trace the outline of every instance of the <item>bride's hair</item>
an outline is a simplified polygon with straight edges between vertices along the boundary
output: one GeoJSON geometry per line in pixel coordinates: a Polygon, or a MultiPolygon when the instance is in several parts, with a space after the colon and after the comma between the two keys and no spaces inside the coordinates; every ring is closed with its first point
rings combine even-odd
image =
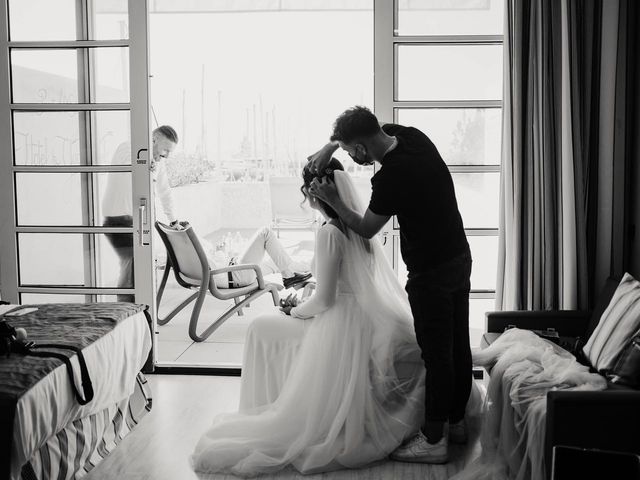
{"type": "MultiPolygon", "coordinates": [[[[312,181],[316,178],[322,178],[327,177],[334,181],[334,170],[339,170],[344,171],[344,167],[340,161],[333,156],[323,171],[312,173],[309,163],[304,167],[302,173],[303,185],[300,189],[304,197],[303,202],[308,200],[309,198],[308,190],[312,181]]],[[[315,199],[322,207],[326,214],[333,219],[339,218],[336,212],[327,204],[319,199],[315,199]]]]}

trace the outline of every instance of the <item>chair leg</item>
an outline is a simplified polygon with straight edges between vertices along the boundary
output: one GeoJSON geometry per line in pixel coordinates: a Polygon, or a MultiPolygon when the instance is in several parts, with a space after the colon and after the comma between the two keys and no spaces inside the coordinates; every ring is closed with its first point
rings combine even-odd
{"type": "MultiPolygon", "coordinates": [[[[255,299],[268,292],[271,292],[273,296],[274,294],[273,290],[269,289],[265,289],[261,290],[257,290],[242,300],[234,303],[237,303],[224,313],[224,314],[211,324],[200,334],[196,333],[197,321],[197,316],[192,315],[192,319],[189,328],[189,336],[196,342],[201,342],[205,340],[229,318],[235,314],[239,310],[246,306],[246,303],[255,299]]],[[[193,313],[198,308],[198,302],[193,313]]],[[[277,289],[275,294],[277,297],[277,289]]]]}
{"type": "Polygon", "coordinates": [[[170,261],[168,261],[164,271],[158,291],[156,301],[156,306],[158,314],[157,323],[161,326],[166,324],[170,322],[173,318],[196,298],[198,294],[198,292],[191,295],[186,299],[182,303],[176,307],[164,318],[160,318],[159,314],[159,310],[161,301],[164,291],[171,267],[170,261]]]}
{"type": "Polygon", "coordinates": [[[200,342],[207,338],[208,335],[201,337],[197,335],[197,325],[199,317],[205,298],[207,294],[207,289],[201,287],[196,294],[197,298],[196,302],[192,311],[191,317],[189,325],[189,334],[192,339],[197,342],[200,342]]]}
{"type": "MultiPolygon", "coordinates": [[[[240,304],[240,300],[236,297],[235,299],[234,297],[234,302],[236,306],[240,304]]],[[[239,308],[238,311],[238,316],[243,316],[243,313],[242,308],[239,308]]]]}

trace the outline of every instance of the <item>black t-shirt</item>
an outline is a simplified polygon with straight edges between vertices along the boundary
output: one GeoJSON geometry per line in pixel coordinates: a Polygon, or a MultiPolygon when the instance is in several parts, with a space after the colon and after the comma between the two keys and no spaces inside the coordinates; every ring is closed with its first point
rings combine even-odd
{"type": "Polygon", "coordinates": [[[381,215],[396,215],[400,226],[401,252],[409,272],[421,272],[434,267],[464,252],[469,248],[457,204],[452,177],[445,163],[434,145],[425,134],[415,128],[386,123],[382,128],[388,135],[395,136],[398,141],[397,146],[383,158],[382,167],[372,178],[372,195],[369,208],[372,212],[381,215]]]}

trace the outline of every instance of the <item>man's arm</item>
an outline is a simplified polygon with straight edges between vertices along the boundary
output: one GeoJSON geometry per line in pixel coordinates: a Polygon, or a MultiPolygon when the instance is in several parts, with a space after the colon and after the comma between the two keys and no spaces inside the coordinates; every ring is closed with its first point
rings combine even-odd
{"type": "Polygon", "coordinates": [[[380,231],[389,220],[391,216],[386,216],[375,214],[368,208],[363,216],[347,207],[341,200],[334,206],[332,206],[336,212],[349,228],[364,238],[370,239],[380,231]]]}
{"type": "Polygon", "coordinates": [[[176,222],[178,221],[174,211],[173,197],[166,170],[165,165],[158,165],[156,168],[158,169],[156,177],[156,185],[155,192],[162,206],[164,212],[168,220],[172,225],[170,226],[175,226],[176,222]]]}
{"type": "Polygon", "coordinates": [[[325,169],[329,162],[332,157],[333,153],[340,147],[337,141],[333,141],[328,143],[324,146],[317,152],[311,155],[307,158],[311,165],[313,171],[321,171],[325,169]]]}

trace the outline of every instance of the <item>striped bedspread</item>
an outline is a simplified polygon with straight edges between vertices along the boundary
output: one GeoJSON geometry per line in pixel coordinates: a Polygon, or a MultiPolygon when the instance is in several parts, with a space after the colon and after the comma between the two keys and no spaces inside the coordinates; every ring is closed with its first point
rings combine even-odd
{"type": "Polygon", "coordinates": [[[130,397],[95,414],[74,421],[54,436],[49,439],[46,444],[36,451],[27,464],[23,465],[20,478],[23,480],[52,479],[64,480],[81,478],[105,458],[151,409],[152,401],[146,378],[140,372],[136,379],[136,389],[130,397]]]}

